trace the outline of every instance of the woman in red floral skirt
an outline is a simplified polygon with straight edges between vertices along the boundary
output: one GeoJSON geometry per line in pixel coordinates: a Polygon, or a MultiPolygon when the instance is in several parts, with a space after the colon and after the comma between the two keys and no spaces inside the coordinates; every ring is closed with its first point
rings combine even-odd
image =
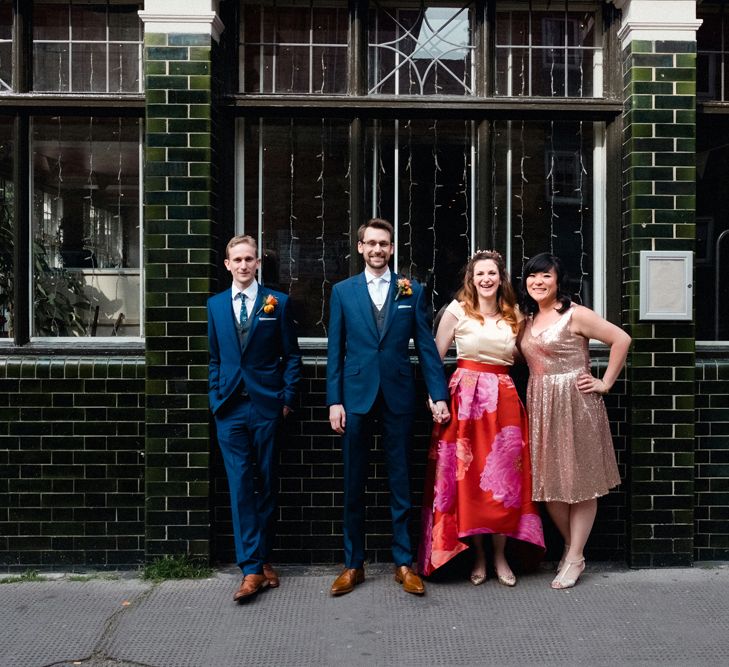
{"type": "Polygon", "coordinates": [[[508,370],[513,363],[521,317],[501,254],[491,251],[477,251],[466,265],[463,287],[444,313],[437,330],[436,343],[442,358],[455,339],[457,350],[457,368],[450,379],[451,421],[434,426],[428,458],[422,514],[422,535],[418,558],[420,573],[426,576],[472,545],[475,557],[470,579],[475,586],[486,581],[485,534],[492,534],[494,568],[499,582],[514,587],[516,579],[505,555],[506,538],[520,540],[543,551],[544,541],[539,513],[531,499],[531,468],[529,454],[527,417],[508,370]]]}

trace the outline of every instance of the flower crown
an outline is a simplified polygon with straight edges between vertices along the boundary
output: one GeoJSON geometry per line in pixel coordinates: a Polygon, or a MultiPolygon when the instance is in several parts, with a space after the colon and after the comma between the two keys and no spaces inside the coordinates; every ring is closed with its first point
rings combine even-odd
{"type": "Polygon", "coordinates": [[[498,251],[494,250],[487,249],[483,250],[482,249],[478,249],[471,255],[470,260],[476,259],[479,255],[487,254],[491,257],[503,261],[503,257],[498,251]]]}

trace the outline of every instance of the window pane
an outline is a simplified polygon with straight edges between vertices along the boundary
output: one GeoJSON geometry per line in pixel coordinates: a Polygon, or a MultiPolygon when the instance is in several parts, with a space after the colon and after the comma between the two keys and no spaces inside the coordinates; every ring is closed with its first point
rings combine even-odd
{"type": "Polygon", "coordinates": [[[591,307],[595,277],[593,273],[593,185],[592,180],[593,124],[589,122],[547,122],[501,121],[494,124],[494,161],[493,165],[495,207],[494,214],[495,232],[494,247],[503,247],[507,242],[512,250],[508,259],[514,280],[520,279],[522,266],[527,259],[543,251],[549,251],[563,259],[570,278],[570,288],[577,301],[591,307]]]}
{"type": "Polygon", "coordinates": [[[131,4],[123,4],[121,5],[109,5],[108,13],[109,40],[138,42],[142,39],[141,31],[142,25],[137,13],[141,7],[131,4]]]}
{"type": "Polygon", "coordinates": [[[139,72],[141,57],[141,22],[136,12],[143,7],[141,3],[89,2],[74,0],[70,3],[39,3],[34,5],[34,31],[33,35],[34,69],[33,90],[47,92],[137,92],[141,90],[139,72]]]}
{"type": "Polygon", "coordinates": [[[105,4],[73,4],[71,8],[71,38],[75,41],[83,41],[87,40],[102,41],[106,40],[106,22],[107,20],[105,4]]]}
{"type": "Polygon", "coordinates": [[[41,91],[63,92],[69,90],[69,43],[34,43],[34,89],[41,91]]]}
{"type": "Polygon", "coordinates": [[[140,336],[139,157],[139,120],[127,118],[96,118],[40,117],[34,119],[32,132],[33,188],[34,336],[140,336]]]}
{"type": "Polygon", "coordinates": [[[580,3],[550,2],[547,11],[540,10],[538,2],[532,5],[533,10],[497,11],[496,32],[496,61],[495,94],[501,96],[589,97],[602,95],[600,66],[601,60],[594,56],[600,49],[601,38],[597,33],[596,11],[576,8],[580,3]]]}
{"type": "Polygon", "coordinates": [[[0,93],[7,91],[12,90],[12,3],[8,0],[0,0],[0,93]]]}
{"type": "Polygon", "coordinates": [[[726,212],[729,206],[729,190],[726,185],[729,174],[729,118],[722,115],[702,114],[698,116],[697,131],[696,187],[697,191],[696,230],[695,294],[701,298],[695,299],[697,340],[712,340],[729,341],[729,277],[729,219],[726,212]]]}
{"type": "Polygon", "coordinates": [[[349,123],[341,120],[266,119],[241,121],[239,139],[244,142],[244,230],[254,236],[262,223],[262,283],[290,294],[296,307],[300,336],[325,337],[328,320],[328,307],[331,285],[349,275],[349,168],[348,147],[349,123]]]}
{"type": "Polygon", "coordinates": [[[13,237],[15,220],[14,191],[12,178],[13,170],[13,157],[14,153],[12,139],[13,122],[11,118],[0,117],[0,340],[12,336],[13,330],[13,283],[14,269],[13,265],[14,241],[13,237]]]}
{"type": "Polygon", "coordinates": [[[347,89],[347,59],[348,19],[346,4],[331,2],[300,6],[260,5],[244,4],[241,19],[242,42],[240,51],[243,62],[240,86],[243,93],[283,93],[344,94],[347,89]]]}
{"type": "Polygon", "coordinates": [[[697,95],[700,99],[726,101],[729,88],[727,81],[729,74],[727,55],[729,51],[729,19],[724,2],[720,4],[714,4],[704,3],[697,6],[697,17],[703,21],[697,33],[697,95]]]}
{"type": "Polygon", "coordinates": [[[104,44],[73,43],[72,48],[72,81],[71,90],[83,92],[106,91],[106,48],[104,44]]]}
{"type": "Polygon", "coordinates": [[[69,40],[70,16],[69,6],[68,2],[42,3],[34,3],[33,22],[33,32],[34,40],[69,40]]]}
{"type": "Polygon", "coordinates": [[[391,7],[375,3],[369,17],[369,94],[424,95],[442,94],[455,95],[473,95],[471,68],[473,51],[472,38],[473,6],[470,2],[460,6],[423,7],[416,9],[391,7]]]}
{"type": "Polygon", "coordinates": [[[469,121],[400,120],[373,122],[368,126],[366,181],[367,210],[374,216],[380,216],[392,221],[397,230],[397,270],[424,284],[431,294],[434,312],[451,300],[461,281],[460,271],[471,252],[471,217],[473,124],[469,121]]]}

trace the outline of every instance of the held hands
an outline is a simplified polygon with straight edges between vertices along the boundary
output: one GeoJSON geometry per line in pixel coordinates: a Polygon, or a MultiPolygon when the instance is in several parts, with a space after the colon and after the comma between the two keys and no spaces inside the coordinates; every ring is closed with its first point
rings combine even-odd
{"type": "Polygon", "coordinates": [[[450,418],[450,414],[447,403],[444,401],[433,402],[429,396],[428,401],[428,406],[432,413],[434,422],[440,424],[448,422],[450,418]]]}
{"type": "Polygon", "coordinates": [[[339,434],[343,434],[346,426],[346,413],[342,404],[334,404],[329,407],[329,420],[332,429],[339,434]]]}
{"type": "Polygon", "coordinates": [[[595,393],[603,395],[607,394],[609,392],[609,388],[603,380],[594,377],[588,373],[582,373],[577,379],[576,383],[579,390],[583,393],[595,393]]]}

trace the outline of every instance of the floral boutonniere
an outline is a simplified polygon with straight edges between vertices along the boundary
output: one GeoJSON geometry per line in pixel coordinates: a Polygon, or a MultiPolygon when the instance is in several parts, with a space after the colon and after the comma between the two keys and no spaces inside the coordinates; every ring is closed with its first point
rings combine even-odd
{"type": "Polygon", "coordinates": [[[262,306],[259,309],[256,314],[260,314],[262,310],[266,314],[271,314],[274,310],[278,303],[277,298],[273,294],[269,294],[264,297],[262,306]]]}
{"type": "Polygon", "coordinates": [[[401,278],[396,281],[397,292],[395,297],[395,301],[401,297],[407,297],[412,295],[412,288],[411,281],[406,278],[401,278]]]}

